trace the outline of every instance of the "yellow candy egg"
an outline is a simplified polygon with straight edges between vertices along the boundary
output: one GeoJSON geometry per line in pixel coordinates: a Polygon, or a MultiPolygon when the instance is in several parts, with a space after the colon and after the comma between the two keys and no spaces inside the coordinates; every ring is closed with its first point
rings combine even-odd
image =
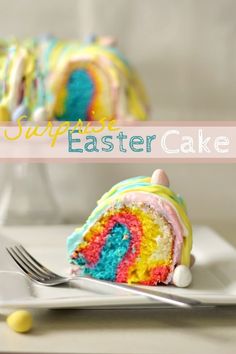
{"type": "Polygon", "coordinates": [[[16,332],[20,333],[24,333],[29,331],[32,327],[32,316],[30,312],[23,310],[19,310],[10,314],[7,318],[7,323],[10,328],[16,332]]]}
{"type": "Polygon", "coordinates": [[[8,107],[4,104],[0,104],[0,121],[3,122],[10,121],[11,119],[10,111],[9,111],[8,107]]]}

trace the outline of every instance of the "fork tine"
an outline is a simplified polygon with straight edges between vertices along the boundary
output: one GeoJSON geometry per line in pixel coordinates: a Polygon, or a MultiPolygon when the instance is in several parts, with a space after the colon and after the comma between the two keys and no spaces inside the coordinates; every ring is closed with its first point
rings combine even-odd
{"type": "Polygon", "coordinates": [[[32,258],[34,257],[29,257],[27,253],[26,255],[25,252],[21,250],[20,246],[15,246],[15,250],[16,250],[19,257],[20,257],[29,265],[34,269],[40,273],[44,276],[50,278],[54,275],[48,271],[45,270],[45,267],[40,267],[39,265],[32,261],[32,258]]]}
{"type": "Polygon", "coordinates": [[[37,273],[41,275],[45,278],[45,277],[49,279],[52,277],[48,272],[45,272],[42,268],[41,270],[38,266],[36,267],[32,262],[32,261],[27,258],[20,249],[20,248],[16,246],[15,245],[13,249],[16,254],[17,254],[18,258],[22,258],[20,259],[26,263],[26,265],[27,265],[37,273]]]}
{"type": "Polygon", "coordinates": [[[21,259],[15,251],[13,247],[11,247],[7,248],[7,250],[10,255],[21,269],[26,274],[31,278],[36,281],[41,281],[45,280],[45,277],[44,277],[39,273],[36,272],[35,269],[30,266],[25,262],[21,259]]]}
{"type": "Polygon", "coordinates": [[[25,256],[26,256],[31,260],[31,264],[33,261],[34,265],[35,265],[41,269],[39,270],[44,270],[45,272],[46,273],[53,276],[58,276],[58,275],[51,271],[47,268],[44,266],[33,257],[22,245],[17,246],[18,250],[21,249],[21,253],[22,255],[24,251],[25,256]]]}

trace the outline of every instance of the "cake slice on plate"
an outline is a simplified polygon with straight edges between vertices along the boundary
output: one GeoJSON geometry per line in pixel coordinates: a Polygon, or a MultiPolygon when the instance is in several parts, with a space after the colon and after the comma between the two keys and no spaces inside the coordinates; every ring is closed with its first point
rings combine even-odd
{"type": "Polygon", "coordinates": [[[153,285],[173,283],[177,286],[183,287],[189,285],[192,278],[190,268],[190,254],[192,246],[192,230],[183,199],[169,188],[169,179],[163,170],[156,170],[151,177],[137,177],[126,180],[115,185],[99,200],[97,206],[82,228],[77,229],[68,239],[67,244],[70,262],[77,265],[82,274],[89,275],[94,278],[127,283],[133,283],[145,285],[153,285]]]}

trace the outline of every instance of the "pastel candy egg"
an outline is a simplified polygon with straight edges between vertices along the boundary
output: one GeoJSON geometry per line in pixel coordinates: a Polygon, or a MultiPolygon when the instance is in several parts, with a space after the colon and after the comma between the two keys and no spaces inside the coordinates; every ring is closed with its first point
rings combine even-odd
{"type": "Polygon", "coordinates": [[[28,120],[29,116],[29,112],[27,106],[26,106],[23,104],[22,104],[18,106],[14,111],[12,115],[12,120],[14,121],[18,121],[16,120],[24,116],[24,120],[28,120]]]}
{"type": "Polygon", "coordinates": [[[30,312],[23,310],[19,310],[10,314],[7,318],[7,323],[10,328],[16,332],[21,333],[25,333],[32,329],[32,316],[30,312]]]}
{"type": "Polygon", "coordinates": [[[11,117],[10,112],[8,108],[5,104],[1,104],[0,107],[0,121],[3,122],[10,121],[11,119],[11,117]]]}
{"type": "Polygon", "coordinates": [[[183,265],[178,265],[175,269],[174,271],[172,280],[173,284],[179,287],[183,288],[189,286],[192,281],[192,274],[190,270],[187,266],[183,265]]]}
{"type": "Polygon", "coordinates": [[[102,36],[104,37],[100,37],[99,40],[99,44],[104,45],[102,46],[113,47],[117,45],[117,41],[116,38],[109,36],[102,36]]]}
{"type": "Polygon", "coordinates": [[[36,122],[44,122],[48,120],[48,115],[47,111],[45,107],[39,107],[33,112],[32,117],[33,121],[36,122]]]}
{"type": "Polygon", "coordinates": [[[168,187],[169,187],[169,181],[168,177],[165,172],[165,171],[161,169],[158,169],[154,171],[151,178],[151,182],[152,184],[161,185],[168,187]]]}

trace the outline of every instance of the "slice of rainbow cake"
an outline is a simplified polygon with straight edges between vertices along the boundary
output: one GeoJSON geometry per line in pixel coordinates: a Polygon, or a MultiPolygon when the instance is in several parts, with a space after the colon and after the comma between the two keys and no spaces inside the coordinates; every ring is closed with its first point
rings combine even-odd
{"type": "Polygon", "coordinates": [[[67,244],[70,262],[77,265],[82,274],[97,278],[116,282],[135,283],[145,285],[153,285],[173,283],[177,286],[183,287],[189,285],[191,281],[190,260],[190,254],[192,246],[192,233],[191,224],[187,215],[185,205],[182,198],[174,193],[169,187],[169,181],[164,171],[156,170],[151,177],[139,177],[128,179],[113,186],[98,202],[97,206],[82,228],[77,229],[68,239],[67,244]]]}

